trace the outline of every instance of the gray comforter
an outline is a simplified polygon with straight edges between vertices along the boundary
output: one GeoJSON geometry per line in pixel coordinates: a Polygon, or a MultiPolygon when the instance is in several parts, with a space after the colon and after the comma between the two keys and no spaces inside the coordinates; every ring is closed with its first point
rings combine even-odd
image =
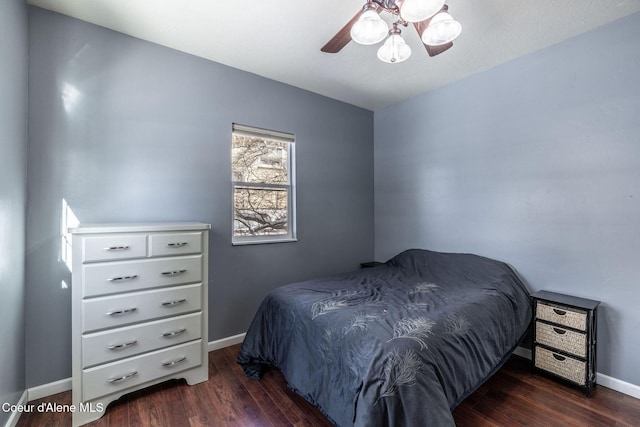
{"type": "Polygon", "coordinates": [[[258,380],[269,365],[278,368],[295,391],[317,407],[338,426],[442,426],[454,424],[451,410],[497,370],[516,347],[526,331],[531,317],[531,309],[527,290],[512,269],[504,263],[470,254],[451,254],[409,249],[380,266],[342,275],[283,286],[271,292],[262,303],[246,335],[238,359],[247,375],[258,380]]]}

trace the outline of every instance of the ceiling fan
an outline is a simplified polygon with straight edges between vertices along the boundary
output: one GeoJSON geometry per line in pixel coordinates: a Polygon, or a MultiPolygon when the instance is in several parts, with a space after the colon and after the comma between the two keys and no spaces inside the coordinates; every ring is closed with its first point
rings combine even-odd
{"type": "Polygon", "coordinates": [[[419,34],[428,54],[432,57],[444,52],[453,46],[453,41],[460,34],[462,27],[448,12],[448,7],[443,0],[368,0],[362,9],[328,42],[321,48],[321,52],[332,53],[337,53],[352,40],[360,44],[369,45],[378,43],[387,38],[386,42],[378,49],[378,58],[384,62],[397,63],[404,61],[411,55],[411,49],[401,36],[401,26],[407,27],[411,22],[419,34]],[[386,12],[395,17],[390,30],[386,21],[380,17],[381,12],[386,12]]]}

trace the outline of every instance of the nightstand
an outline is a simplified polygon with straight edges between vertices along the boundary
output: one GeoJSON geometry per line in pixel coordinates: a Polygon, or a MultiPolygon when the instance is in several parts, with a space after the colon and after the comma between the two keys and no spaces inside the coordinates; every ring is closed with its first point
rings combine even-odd
{"type": "Polygon", "coordinates": [[[596,346],[598,301],[545,291],[540,291],[533,294],[534,338],[532,359],[534,372],[543,373],[579,388],[585,392],[586,396],[590,396],[591,388],[596,386],[596,346]]]}

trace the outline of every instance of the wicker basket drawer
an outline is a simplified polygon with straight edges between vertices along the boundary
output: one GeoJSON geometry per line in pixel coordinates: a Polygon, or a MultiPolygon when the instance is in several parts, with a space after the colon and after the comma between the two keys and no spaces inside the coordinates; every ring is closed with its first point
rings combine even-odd
{"type": "Polygon", "coordinates": [[[536,323],[535,336],[536,342],[551,347],[582,357],[586,357],[587,343],[587,339],[586,334],[569,330],[537,321],[536,323]]]}
{"type": "Polygon", "coordinates": [[[550,372],[581,385],[586,385],[586,362],[557,354],[543,348],[536,346],[535,349],[535,366],[540,369],[550,372]]]}
{"type": "Polygon", "coordinates": [[[570,309],[566,307],[558,307],[539,301],[536,306],[536,317],[547,321],[584,331],[586,330],[587,322],[587,314],[583,311],[575,309],[570,309]]]}

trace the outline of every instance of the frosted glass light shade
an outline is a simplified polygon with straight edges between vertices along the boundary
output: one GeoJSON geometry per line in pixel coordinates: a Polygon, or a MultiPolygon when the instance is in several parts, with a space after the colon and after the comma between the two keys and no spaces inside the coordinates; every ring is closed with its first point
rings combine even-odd
{"type": "Polygon", "coordinates": [[[411,54],[411,49],[404,40],[400,34],[392,34],[379,49],[377,53],[378,58],[383,61],[389,63],[397,63],[405,61],[411,54]]]}
{"type": "Polygon", "coordinates": [[[388,25],[379,15],[375,10],[366,10],[352,27],[350,33],[352,40],[360,44],[367,45],[375,44],[383,40],[386,36],[389,30],[388,25]]]}
{"type": "Polygon", "coordinates": [[[446,0],[405,0],[400,10],[400,16],[405,20],[409,22],[417,22],[425,20],[437,13],[443,6],[446,0]]]}
{"type": "Polygon", "coordinates": [[[428,26],[423,33],[421,38],[424,44],[431,46],[436,46],[445,44],[451,42],[459,36],[462,30],[462,26],[459,22],[454,20],[450,14],[446,12],[442,12],[434,16],[428,26]]]}

